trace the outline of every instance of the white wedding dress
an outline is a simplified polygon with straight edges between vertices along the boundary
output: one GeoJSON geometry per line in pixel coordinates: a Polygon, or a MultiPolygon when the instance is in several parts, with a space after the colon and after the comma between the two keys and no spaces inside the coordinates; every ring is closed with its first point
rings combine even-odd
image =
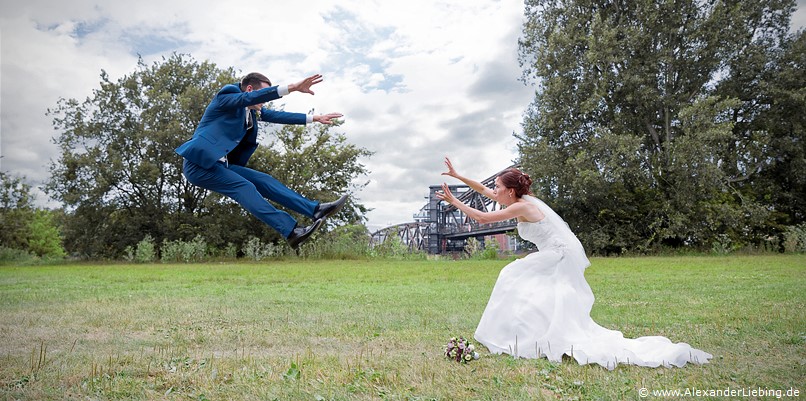
{"type": "Polygon", "coordinates": [[[546,217],[535,223],[522,222],[518,224],[518,235],[538,246],[539,251],[508,264],[501,271],[475,333],[474,338],[495,354],[504,353],[523,358],[538,358],[545,357],[554,362],[560,362],[563,355],[569,355],[581,364],[597,364],[612,370],[620,363],[651,367],[666,366],[683,366],[688,362],[699,364],[707,363],[712,355],[683,343],[673,343],[665,337],[650,336],[633,339],[625,338],[620,331],[606,329],[592,320],[590,313],[595,298],[584,277],[584,271],[590,264],[579,241],[564,221],[542,201],[530,196],[524,196],[528,201],[536,203],[546,217]]]}

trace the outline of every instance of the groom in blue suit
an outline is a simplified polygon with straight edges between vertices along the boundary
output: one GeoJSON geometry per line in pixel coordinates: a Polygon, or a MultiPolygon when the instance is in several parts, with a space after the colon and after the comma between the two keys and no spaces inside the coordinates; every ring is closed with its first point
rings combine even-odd
{"type": "Polygon", "coordinates": [[[330,125],[333,119],[343,117],[339,112],[322,115],[311,115],[273,110],[263,107],[264,103],[275,100],[292,92],[315,94],[310,88],[322,81],[322,75],[316,74],[296,83],[283,86],[272,86],[270,80],[260,73],[249,73],[237,84],[226,85],[216,95],[206,109],[192,138],[177,148],[176,152],[184,158],[183,171],[185,176],[192,184],[230,197],[259,219],[273,228],[286,238],[290,246],[295,250],[319,228],[325,219],[338,211],[346,202],[347,194],[334,202],[324,203],[307,199],[290,189],[268,174],[245,167],[257,147],[257,121],[301,125],[313,122],[330,125]],[[300,227],[291,215],[274,207],[268,199],[313,219],[313,223],[306,227],[300,227]]]}

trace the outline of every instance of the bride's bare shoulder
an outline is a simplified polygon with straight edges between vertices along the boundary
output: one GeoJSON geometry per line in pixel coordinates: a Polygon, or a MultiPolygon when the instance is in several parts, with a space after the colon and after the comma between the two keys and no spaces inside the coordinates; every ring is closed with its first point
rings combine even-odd
{"type": "Polygon", "coordinates": [[[540,210],[539,206],[535,203],[526,201],[527,202],[522,202],[522,210],[521,215],[518,219],[518,221],[523,222],[532,222],[532,223],[541,221],[545,218],[545,214],[540,210]]]}

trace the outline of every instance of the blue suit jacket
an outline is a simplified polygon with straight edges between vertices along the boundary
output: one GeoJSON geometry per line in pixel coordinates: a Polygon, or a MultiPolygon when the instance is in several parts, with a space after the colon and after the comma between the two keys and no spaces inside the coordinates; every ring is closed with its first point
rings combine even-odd
{"type": "MultiPolygon", "coordinates": [[[[244,93],[236,83],[222,88],[207,107],[191,139],[176,148],[176,152],[187,160],[207,169],[213,167],[215,163],[225,155],[230,164],[245,166],[257,147],[257,132],[258,124],[254,123],[247,131],[246,118],[247,106],[271,101],[280,98],[276,86],[244,93]]],[[[261,111],[260,121],[284,124],[306,124],[306,114],[285,112],[268,109],[264,107],[261,111]]],[[[251,121],[256,121],[256,112],[249,109],[251,121]]]]}

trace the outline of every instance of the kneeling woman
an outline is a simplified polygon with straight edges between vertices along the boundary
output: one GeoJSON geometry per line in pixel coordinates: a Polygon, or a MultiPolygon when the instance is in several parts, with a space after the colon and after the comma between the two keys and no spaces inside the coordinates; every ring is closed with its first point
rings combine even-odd
{"type": "Polygon", "coordinates": [[[455,206],[479,223],[488,223],[518,218],[518,236],[535,244],[539,251],[508,264],[501,271],[475,333],[474,338],[495,354],[504,353],[523,358],[547,358],[554,362],[560,362],[563,355],[569,355],[581,364],[597,364],[612,370],[620,363],[651,367],[666,366],[683,366],[687,363],[704,364],[713,356],[684,343],[673,343],[663,336],[649,336],[632,339],[624,338],[621,332],[600,327],[589,315],[595,298],[584,277],[584,271],[590,264],[581,244],[564,220],[542,201],[530,195],[531,178],[517,169],[510,169],[497,176],[494,190],[458,174],[446,157],[447,172],[442,174],[459,179],[474,190],[506,207],[498,211],[485,212],[469,207],[454,197],[446,184],[436,197],[455,206]]]}

